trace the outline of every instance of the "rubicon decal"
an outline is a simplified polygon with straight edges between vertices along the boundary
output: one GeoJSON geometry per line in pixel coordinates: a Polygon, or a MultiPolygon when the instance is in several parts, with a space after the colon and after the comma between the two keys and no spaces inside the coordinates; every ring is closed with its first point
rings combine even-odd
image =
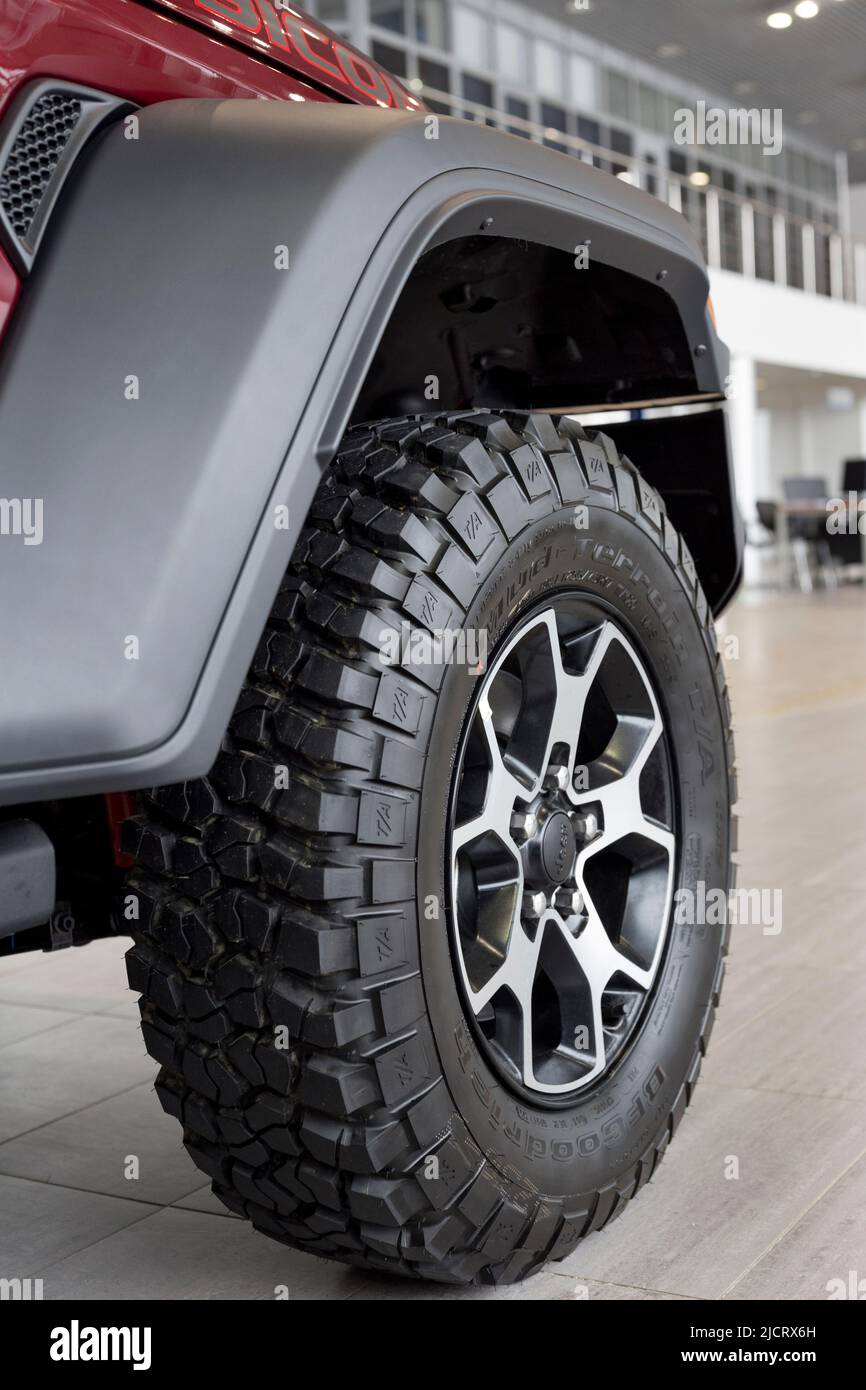
{"type": "Polygon", "coordinates": [[[229,35],[270,60],[305,74],[354,101],[394,108],[417,109],[421,104],[409,95],[391,75],[335,35],[330,34],[301,11],[278,0],[157,0],[164,8],[197,21],[225,37],[229,35]]]}

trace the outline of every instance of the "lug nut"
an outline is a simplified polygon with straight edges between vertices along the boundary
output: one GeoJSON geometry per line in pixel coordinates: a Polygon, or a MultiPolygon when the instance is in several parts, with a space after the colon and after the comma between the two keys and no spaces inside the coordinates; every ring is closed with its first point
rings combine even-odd
{"type": "Polygon", "coordinates": [[[535,834],[538,824],[537,816],[531,812],[514,812],[511,821],[512,834],[524,839],[529,839],[535,834]]]}
{"type": "Polygon", "coordinates": [[[588,841],[594,839],[599,832],[599,823],[597,814],[592,811],[585,811],[576,813],[574,820],[574,825],[577,835],[584,840],[588,841]]]}
{"type": "Polygon", "coordinates": [[[533,918],[539,918],[548,907],[548,903],[546,895],[540,891],[532,893],[524,893],[523,898],[523,911],[526,916],[533,918]]]}
{"type": "Polygon", "coordinates": [[[545,785],[551,790],[555,788],[561,790],[565,790],[569,784],[569,776],[567,767],[560,765],[554,765],[549,768],[545,778],[545,785]]]}
{"type": "Polygon", "coordinates": [[[580,890],[563,888],[557,891],[555,899],[555,905],[560,914],[566,917],[581,915],[584,911],[584,901],[580,890]]]}

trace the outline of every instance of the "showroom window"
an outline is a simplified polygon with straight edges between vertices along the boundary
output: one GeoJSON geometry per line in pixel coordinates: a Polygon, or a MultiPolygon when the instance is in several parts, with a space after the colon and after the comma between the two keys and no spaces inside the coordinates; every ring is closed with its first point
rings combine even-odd
{"type": "Polygon", "coordinates": [[[368,0],[370,22],[378,27],[401,33],[406,32],[405,4],[400,0],[368,0]]]}
{"type": "MultiPolygon", "coordinates": [[[[449,70],[445,65],[420,56],[417,65],[419,77],[425,88],[436,91],[450,94],[451,86],[449,70]]],[[[434,113],[449,115],[453,113],[451,107],[430,97],[425,97],[426,103],[434,113]]]]}
{"type": "MultiPolygon", "coordinates": [[[[611,127],[609,137],[609,147],[613,152],[626,155],[633,155],[633,140],[630,133],[611,127]]],[[[616,175],[628,172],[629,165],[616,162],[611,165],[611,172],[616,175]]]]}
{"type": "Polygon", "coordinates": [[[790,170],[790,152],[782,148],[777,155],[769,157],[763,156],[765,163],[771,166],[768,171],[776,180],[781,182],[792,181],[790,170]]]}
{"type": "Polygon", "coordinates": [[[450,78],[448,70],[443,63],[437,63],[431,58],[420,58],[418,60],[418,75],[426,87],[434,89],[434,92],[450,92],[450,78]]]}
{"type": "Polygon", "coordinates": [[[415,0],[415,23],[416,37],[419,42],[445,51],[448,46],[448,30],[445,0],[415,0]]]}
{"type": "MultiPolygon", "coordinates": [[[[523,99],[508,94],[505,98],[505,110],[508,115],[527,121],[530,119],[529,103],[523,99]]],[[[520,127],[507,126],[508,132],[526,139],[531,139],[529,132],[520,127]]]]}
{"type": "Polygon", "coordinates": [[[837,176],[835,166],[828,164],[822,164],[820,167],[822,172],[820,182],[821,191],[825,196],[834,200],[838,197],[837,182],[837,176]]]}
{"type": "Polygon", "coordinates": [[[318,0],[316,11],[317,17],[325,24],[332,27],[345,23],[347,18],[347,0],[318,0]]]}
{"type": "Polygon", "coordinates": [[[418,61],[418,75],[425,86],[437,91],[450,92],[451,88],[449,71],[447,65],[419,56],[418,61]]]}
{"type": "Polygon", "coordinates": [[[463,5],[456,5],[454,11],[454,52],[460,61],[469,65],[484,68],[489,67],[491,57],[488,39],[489,24],[485,17],[478,12],[463,5]]]}
{"type": "Polygon", "coordinates": [[[563,93],[563,77],[561,51],[554,45],[544,40],[535,40],[535,84],[541,94],[560,97],[563,93]]]}
{"type": "Polygon", "coordinates": [[[807,188],[807,162],[804,155],[795,149],[788,151],[787,169],[790,182],[801,188],[807,188]]]}
{"type": "Polygon", "coordinates": [[[497,59],[499,71],[503,79],[521,84],[526,82],[528,77],[528,44],[527,35],[521,30],[508,24],[500,23],[497,27],[497,59]]]}
{"type": "Polygon", "coordinates": [[[568,73],[569,79],[569,98],[574,106],[586,109],[595,109],[597,105],[596,78],[596,69],[590,60],[581,55],[572,53],[569,57],[568,73]]]}
{"type": "Polygon", "coordinates": [[[662,98],[663,104],[663,115],[662,132],[668,139],[673,139],[677,123],[677,112],[684,109],[688,109],[689,104],[683,97],[675,96],[665,93],[662,98]]]}
{"type": "Polygon", "coordinates": [[[406,79],[408,72],[407,55],[404,51],[392,46],[374,40],[371,45],[371,54],[375,61],[387,70],[402,79],[406,79]]]}
{"type": "Polygon", "coordinates": [[[701,154],[696,158],[693,173],[700,176],[702,181],[698,186],[698,192],[689,201],[688,219],[698,238],[704,258],[708,257],[709,247],[708,212],[706,189],[712,185],[717,186],[720,182],[719,170],[709,163],[701,154]]]}
{"type": "MultiPolygon", "coordinates": [[[[803,251],[803,241],[800,224],[795,222],[789,225],[787,239],[787,282],[789,286],[802,289],[804,282],[803,251]]],[[[796,217],[809,217],[809,206],[804,199],[794,196],[789,196],[786,201],[788,210],[796,217]]]]}
{"type": "MultiPolygon", "coordinates": [[[[674,174],[680,176],[680,179],[685,179],[688,173],[688,161],[686,156],[680,149],[671,149],[668,153],[668,168],[674,174]]],[[[681,210],[684,215],[688,215],[691,199],[691,192],[685,183],[679,181],[681,210]]]]}
{"type": "MultiPolygon", "coordinates": [[[[488,81],[473,74],[464,72],[461,78],[463,96],[470,101],[489,108],[494,106],[492,84],[488,81]]],[[[486,119],[466,110],[463,114],[470,119],[486,119]]],[[[486,123],[492,125],[496,123],[487,117],[486,123]]]]}
{"type": "MultiPolygon", "coordinates": [[[[741,231],[739,206],[732,198],[724,197],[720,199],[721,243],[721,256],[723,269],[740,271],[742,267],[741,231]]],[[[737,178],[730,170],[722,170],[721,175],[722,189],[727,193],[736,193],[737,178]]]]}
{"type": "Polygon", "coordinates": [[[605,74],[606,80],[606,105],[609,113],[621,119],[631,120],[630,100],[630,82],[627,76],[615,70],[608,69],[605,74]]]}
{"type": "MultiPolygon", "coordinates": [[[[594,119],[583,116],[577,116],[577,133],[580,138],[595,146],[600,146],[602,142],[600,126],[594,119]]],[[[595,167],[602,168],[606,167],[603,161],[596,156],[592,156],[592,161],[595,167]]]]}
{"type": "MultiPolygon", "coordinates": [[[[567,112],[562,108],[547,102],[541,102],[540,107],[541,120],[546,132],[550,130],[563,132],[567,132],[567,112]]],[[[550,138],[546,134],[543,143],[547,146],[564,152],[568,149],[567,145],[550,138]]]]}
{"type": "Polygon", "coordinates": [[[654,88],[644,83],[639,83],[637,90],[639,123],[644,129],[665,133],[665,119],[664,104],[660,93],[654,88]]]}
{"type": "MultiPolygon", "coordinates": [[[[756,210],[754,218],[755,258],[755,270],[757,278],[774,281],[775,257],[772,214],[756,210]]],[[[765,205],[773,206],[776,201],[776,191],[772,187],[756,188],[752,185],[747,191],[747,196],[765,205]]]]}
{"type": "Polygon", "coordinates": [[[651,154],[647,154],[644,159],[644,162],[647,167],[642,176],[645,190],[654,196],[658,196],[658,180],[654,171],[657,167],[657,159],[655,155],[651,154]]]}

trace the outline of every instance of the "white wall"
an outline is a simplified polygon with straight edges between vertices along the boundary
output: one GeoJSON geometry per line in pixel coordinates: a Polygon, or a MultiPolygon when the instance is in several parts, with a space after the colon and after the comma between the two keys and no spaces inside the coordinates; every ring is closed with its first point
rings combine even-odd
{"type": "Polygon", "coordinates": [[[841,488],[843,463],[846,458],[863,456],[859,411],[855,408],[849,411],[774,409],[759,409],[759,429],[765,455],[761,460],[758,495],[764,497],[781,496],[781,480],[786,476],[820,476],[825,477],[830,495],[835,495],[841,488]]]}
{"type": "Polygon", "coordinates": [[[866,308],[720,270],[712,270],[711,287],[720,335],[732,351],[771,364],[866,379],[866,308]]]}

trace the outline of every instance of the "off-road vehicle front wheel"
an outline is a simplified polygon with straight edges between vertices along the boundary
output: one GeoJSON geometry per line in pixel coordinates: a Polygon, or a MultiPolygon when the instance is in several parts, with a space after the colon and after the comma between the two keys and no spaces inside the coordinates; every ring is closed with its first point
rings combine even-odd
{"type": "Polygon", "coordinates": [[[547,417],[475,412],[352,429],[320,487],[211,775],[145,795],[124,839],[136,862],[125,891],[138,896],[140,916],[128,960],[162,1104],[183,1123],[185,1144],[224,1202],[268,1234],[311,1252],[378,1269],[455,1282],[520,1280],[611,1221],[651,1176],[689,1101],[709,1035],[722,977],[723,931],[673,907],[729,886],[732,767],[729,709],[710,616],[691,559],[656,494],[605,437],[547,417]]]}

